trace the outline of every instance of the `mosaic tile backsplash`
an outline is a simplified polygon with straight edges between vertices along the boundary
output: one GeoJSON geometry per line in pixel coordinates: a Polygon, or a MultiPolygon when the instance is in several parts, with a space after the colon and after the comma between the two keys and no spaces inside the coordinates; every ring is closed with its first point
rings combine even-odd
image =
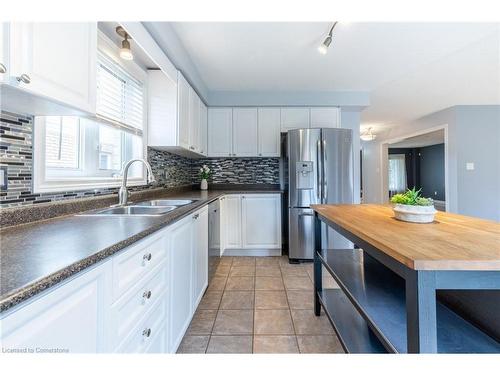
{"type": "MultiPolygon", "coordinates": [[[[32,189],[33,155],[33,117],[1,111],[0,116],[0,167],[8,176],[8,185],[0,189],[0,207],[10,207],[23,205],[36,204],[62,200],[117,193],[117,188],[86,190],[88,191],[71,191],[60,193],[51,193],[35,194],[32,189]]],[[[160,186],[170,188],[200,183],[198,172],[201,165],[206,164],[213,170],[209,183],[232,184],[279,184],[279,158],[249,158],[189,159],[166,152],[148,148],[148,159],[152,167],[156,180],[154,187],[160,186]]],[[[130,190],[142,190],[150,187],[135,187],[130,190]]]]}

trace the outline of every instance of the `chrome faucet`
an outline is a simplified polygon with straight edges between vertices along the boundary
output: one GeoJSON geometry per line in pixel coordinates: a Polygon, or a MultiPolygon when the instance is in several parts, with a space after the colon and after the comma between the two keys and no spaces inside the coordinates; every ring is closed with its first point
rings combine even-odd
{"type": "Polygon", "coordinates": [[[142,159],[132,159],[124,165],[123,169],[122,180],[122,184],[120,188],[118,193],[119,201],[118,206],[122,206],[127,204],[129,193],[127,189],[127,183],[128,171],[131,164],[138,161],[142,162],[146,166],[147,170],[147,184],[155,182],[155,178],[153,174],[152,169],[150,165],[146,160],[142,159]]]}

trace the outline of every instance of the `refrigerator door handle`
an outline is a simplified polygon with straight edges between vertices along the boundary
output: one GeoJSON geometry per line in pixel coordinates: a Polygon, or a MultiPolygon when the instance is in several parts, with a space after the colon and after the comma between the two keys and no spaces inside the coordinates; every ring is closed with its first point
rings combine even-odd
{"type": "Polygon", "coordinates": [[[322,155],[323,174],[322,175],[323,184],[322,191],[322,203],[327,205],[328,201],[328,180],[327,153],[326,151],[327,147],[326,140],[323,140],[322,155]]]}
{"type": "Polygon", "coordinates": [[[322,161],[321,155],[322,157],[321,144],[321,140],[317,141],[316,155],[317,163],[316,161],[317,177],[317,192],[318,203],[322,203],[322,183],[323,185],[322,178],[322,164],[321,159],[322,161]]]}
{"type": "Polygon", "coordinates": [[[314,214],[312,213],[299,213],[298,216],[314,216],[314,214]]]}

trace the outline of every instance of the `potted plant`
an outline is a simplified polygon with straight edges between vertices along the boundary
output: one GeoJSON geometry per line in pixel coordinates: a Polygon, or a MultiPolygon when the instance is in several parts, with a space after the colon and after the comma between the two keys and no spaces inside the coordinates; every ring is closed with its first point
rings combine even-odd
{"type": "Polygon", "coordinates": [[[408,189],[404,194],[396,194],[391,199],[391,203],[394,203],[393,209],[396,219],[408,222],[421,223],[428,223],[433,222],[436,211],[433,200],[430,198],[425,198],[421,196],[421,189],[417,190],[414,188],[410,190],[408,189]]]}
{"type": "Polygon", "coordinates": [[[208,188],[208,184],[207,180],[210,176],[211,175],[211,171],[209,167],[206,165],[202,165],[204,166],[200,167],[200,174],[201,182],[200,186],[201,190],[207,190],[208,188]]]}

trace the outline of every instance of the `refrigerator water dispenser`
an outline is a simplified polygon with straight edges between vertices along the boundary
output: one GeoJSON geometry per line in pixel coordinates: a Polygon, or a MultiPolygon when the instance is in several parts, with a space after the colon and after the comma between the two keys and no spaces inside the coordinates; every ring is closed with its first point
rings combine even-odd
{"type": "Polygon", "coordinates": [[[311,161],[300,161],[296,163],[296,189],[308,190],[314,188],[314,183],[313,162],[311,161]]]}

